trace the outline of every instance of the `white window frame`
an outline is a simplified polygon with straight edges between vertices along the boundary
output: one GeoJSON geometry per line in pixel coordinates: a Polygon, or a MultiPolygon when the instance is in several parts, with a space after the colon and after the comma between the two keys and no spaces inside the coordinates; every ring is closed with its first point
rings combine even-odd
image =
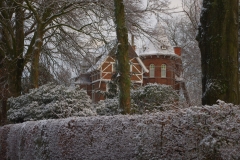
{"type": "Polygon", "coordinates": [[[154,64],[150,64],[149,67],[149,76],[150,78],[154,78],[155,76],[155,65],[154,64]]]}
{"type": "Polygon", "coordinates": [[[167,69],[166,70],[167,66],[166,64],[162,64],[161,67],[161,78],[166,78],[166,74],[168,73],[166,71],[167,69]]]}

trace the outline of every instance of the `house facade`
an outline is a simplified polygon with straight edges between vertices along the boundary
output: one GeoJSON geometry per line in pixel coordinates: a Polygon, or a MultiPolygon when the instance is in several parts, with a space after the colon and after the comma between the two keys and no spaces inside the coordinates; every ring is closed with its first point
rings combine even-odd
{"type": "MultiPolygon", "coordinates": [[[[116,49],[117,47],[115,46],[110,53],[101,55],[98,60],[96,64],[90,67],[86,73],[82,73],[81,75],[76,78],[74,83],[75,85],[79,85],[81,89],[85,89],[93,101],[94,102],[105,99],[103,95],[97,92],[97,91],[101,90],[102,91],[107,91],[109,87],[108,84],[113,78],[113,77],[117,75],[117,69],[116,67],[117,63],[115,55],[116,49]]],[[[129,51],[130,75],[131,81],[136,85],[141,85],[143,84],[143,80],[144,74],[145,73],[149,72],[147,68],[145,66],[142,61],[130,44],[129,46],[128,53],[129,51]]]]}
{"type": "Polygon", "coordinates": [[[153,46],[150,45],[150,48],[141,54],[139,54],[139,56],[146,67],[149,71],[148,73],[144,73],[143,81],[143,85],[145,85],[148,83],[153,83],[164,84],[172,86],[175,90],[179,90],[180,88],[180,83],[182,80],[182,66],[181,53],[181,49],[180,47],[160,46],[161,48],[160,49],[152,48],[153,46]]]}
{"type": "MultiPolygon", "coordinates": [[[[134,85],[143,86],[149,83],[153,83],[164,84],[172,86],[175,90],[179,90],[182,79],[182,72],[181,47],[175,47],[171,46],[166,36],[161,36],[155,44],[153,41],[147,41],[143,47],[137,47],[133,44],[129,45],[128,54],[129,52],[130,76],[131,80],[134,85]]],[[[75,78],[75,84],[80,86],[81,89],[86,89],[88,94],[94,102],[104,99],[104,96],[96,91],[107,91],[109,87],[108,86],[109,81],[118,74],[116,68],[117,63],[115,55],[117,48],[116,43],[111,50],[105,52],[96,58],[96,63],[90,66],[86,72],[82,74],[75,78]]]]}

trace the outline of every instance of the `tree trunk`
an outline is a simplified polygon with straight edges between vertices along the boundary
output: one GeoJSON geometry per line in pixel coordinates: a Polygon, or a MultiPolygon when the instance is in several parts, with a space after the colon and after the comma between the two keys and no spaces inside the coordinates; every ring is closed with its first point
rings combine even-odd
{"type": "Polygon", "coordinates": [[[31,67],[30,76],[30,80],[31,88],[38,88],[39,86],[39,60],[43,43],[44,31],[44,30],[46,26],[48,24],[44,22],[51,16],[52,12],[54,9],[54,3],[52,4],[46,8],[45,7],[45,11],[41,14],[35,15],[38,23],[37,28],[35,33],[34,38],[36,37],[35,42],[33,47],[32,56],[31,67]]]}
{"type": "Polygon", "coordinates": [[[129,65],[128,48],[128,36],[127,29],[125,23],[125,16],[124,9],[123,0],[114,0],[115,10],[115,16],[116,30],[117,34],[118,46],[117,57],[118,65],[117,69],[120,75],[119,80],[119,88],[120,92],[119,99],[119,103],[120,107],[122,107],[124,111],[124,114],[129,114],[131,109],[130,88],[130,75],[129,71],[130,67],[129,65]]]}
{"type": "Polygon", "coordinates": [[[201,24],[199,28],[199,33],[197,38],[201,52],[202,60],[202,91],[203,89],[202,104],[204,105],[206,104],[211,105],[215,103],[219,99],[229,103],[239,104],[239,90],[238,67],[238,0],[203,0],[203,8],[200,20],[201,24]]]}
{"type": "MultiPolygon", "coordinates": [[[[18,5],[16,5],[16,11],[15,9],[16,17],[16,28],[15,35],[16,45],[15,47],[13,43],[13,50],[11,51],[9,51],[11,56],[10,60],[7,61],[8,71],[9,74],[8,79],[10,96],[16,97],[20,95],[21,95],[21,81],[23,69],[24,67],[23,60],[22,55],[23,57],[24,43],[24,12],[22,7],[18,5]]],[[[20,3],[19,4],[23,3],[23,0],[20,0],[16,2],[20,3]]]]}
{"type": "MultiPolygon", "coordinates": [[[[15,49],[11,55],[13,56],[10,61],[8,61],[9,70],[7,71],[10,73],[8,78],[9,84],[10,97],[11,96],[16,97],[21,95],[21,82],[22,74],[24,66],[23,62],[24,40],[24,12],[22,7],[17,4],[16,5],[16,28],[15,35],[16,45],[15,49]]],[[[24,3],[23,2],[23,0],[18,0],[17,2],[20,4],[24,3]]]]}
{"type": "MultiPolygon", "coordinates": [[[[240,55],[240,2],[238,5],[238,58],[240,55]]],[[[239,65],[238,63],[239,70],[240,68],[240,60],[238,60],[239,65]]],[[[240,75],[240,72],[239,73],[240,75]]]]}
{"type": "Polygon", "coordinates": [[[191,107],[191,102],[187,89],[185,82],[181,82],[180,85],[183,91],[184,96],[189,107],[190,105],[191,107]]]}
{"type": "Polygon", "coordinates": [[[31,70],[30,77],[31,88],[38,88],[39,86],[39,61],[41,50],[43,43],[43,28],[40,24],[37,28],[37,32],[36,35],[37,39],[35,40],[35,44],[33,50],[31,66],[31,70]]]}
{"type": "Polygon", "coordinates": [[[5,99],[4,99],[0,100],[1,105],[0,103],[1,108],[0,121],[0,126],[5,125],[7,122],[7,100],[5,99]]]}
{"type": "Polygon", "coordinates": [[[8,61],[9,66],[8,69],[8,86],[10,94],[10,98],[11,96],[16,97],[21,95],[21,81],[23,69],[24,65],[23,67],[23,60],[21,59],[15,59],[15,61],[8,61]]]}
{"type": "Polygon", "coordinates": [[[23,0],[18,0],[8,4],[8,6],[3,1],[1,4],[2,7],[5,6],[7,10],[2,10],[1,13],[4,18],[4,23],[5,21],[6,26],[2,26],[1,31],[1,43],[0,70],[0,85],[1,93],[0,97],[1,105],[1,123],[2,125],[7,123],[7,99],[10,97],[16,97],[21,95],[21,82],[22,74],[24,66],[23,60],[24,42],[24,13],[23,9],[19,4],[23,4],[23,0]],[[15,13],[15,26],[11,26],[11,18],[13,13],[15,13]],[[14,7],[13,12],[8,8],[14,7]]]}

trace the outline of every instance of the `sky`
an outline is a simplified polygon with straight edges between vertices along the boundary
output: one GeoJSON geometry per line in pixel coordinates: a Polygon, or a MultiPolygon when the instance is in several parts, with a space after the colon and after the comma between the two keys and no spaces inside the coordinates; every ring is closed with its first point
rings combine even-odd
{"type": "Polygon", "coordinates": [[[181,4],[182,0],[170,0],[171,4],[170,7],[181,7],[181,4]]]}
{"type": "Polygon", "coordinates": [[[170,3],[170,8],[177,8],[176,11],[180,11],[182,7],[182,0],[170,0],[171,4],[170,3]]]}

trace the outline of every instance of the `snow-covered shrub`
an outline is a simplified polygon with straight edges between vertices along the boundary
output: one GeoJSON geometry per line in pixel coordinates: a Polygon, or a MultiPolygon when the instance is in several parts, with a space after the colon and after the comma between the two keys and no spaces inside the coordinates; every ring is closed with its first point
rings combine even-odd
{"type": "Polygon", "coordinates": [[[132,112],[135,113],[144,113],[147,111],[151,112],[168,110],[174,108],[172,107],[176,106],[176,102],[178,102],[178,99],[179,97],[175,90],[170,86],[166,85],[162,85],[154,83],[155,84],[147,84],[147,85],[131,91],[131,97],[134,102],[134,105],[132,105],[132,112]]]}
{"type": "Polygon", "coordinates": [[[139,115],[94,116],[92,117],[72,117],[64,119],[51,120],[31,121],[18,124],[11,124],[0,127],[0,159],[19,159],[23,160],[40,159],[56,159],[60,160],[73,159],[117,159],[121,160],[126,159],[137,160],[141,159],[148,160],[191,160],[240,160],[240,107],[219,101],[218,104],[211,106],[194,106],[187,108],[175,110],[170,110],[162,112],[139,115]]]}
{"type": "Polygon", "coordinates": [[[49,119],[64,118],[72,116],[89,116],[96,115],[96,111],[92,108],[90,99],[86,92],[77,88],[71,88],[60,85],[55,85],[50,83],[42,86],[37,89],[30,90],[30,93],[14,98],[9,98],[8,103],[9,109],[7,113],[8,115],[8,119],[13,122],[21,122],[31,120],[49,119]]]}
{"type": "MultiPolygon", "coordinates": [[[[140,87],[134,90],[131,90],[131,113],[134,114],[140,114],[161,111],[163,111],[171,109],[176,108],[176,103],[178,100],[178,95],[174,89],[170,86],[157,84],[147,84],[146,86],[140,87]]],[[[110,99],[108,98],[96,104],[96,110],[99,115],[114,115],[121,114],[122,110],[119,106],[118,103],[118,97],[113,97],[110,99]]]]}
{"type": "Polygon", "coordinates": [[[107,115],[105,116],[116,115],[121,114],[123,110],[121,110],[123,109],[119,107],[118,97],[115,97],[111,99],[107,99],[99,101],[96,105],[96,111],[98,115],[107,115]]]}
{"type": "Polygon", "coordinates": [[[109,89],[107,90],[109,91],[105,92],[104,97],[111,99],[117,96],[119,91],[118,89],[118,85],[117,82],[113,81],[109,81],[107,84],[109,89]]]}

